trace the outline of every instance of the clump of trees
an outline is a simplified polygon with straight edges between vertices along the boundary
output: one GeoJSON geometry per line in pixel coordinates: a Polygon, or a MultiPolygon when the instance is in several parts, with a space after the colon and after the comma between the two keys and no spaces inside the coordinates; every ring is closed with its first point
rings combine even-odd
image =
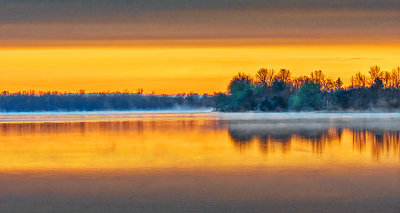
{"type": "Polygon", "coordinates": [[[236,74],[228,84],[228,94],[218,94],[216,108],[219,111],[303,111],[326,110],[367,110],[371,109],[394,110],[399,109],[400,105],[400,67],[395,68],[390,72],[384,71],[378,66],[371,66],[367,76],[359,72],[351,77],[351,83],[348,87],[344,87],[344,83],[340,77],[335,80],[329,78],[320,70],[315,71],[306,76],[292,77],[291,72],[287,69],[282,69],[277,72],[275,70],[262,68],[253,76],[242,73],[236,74]]]}

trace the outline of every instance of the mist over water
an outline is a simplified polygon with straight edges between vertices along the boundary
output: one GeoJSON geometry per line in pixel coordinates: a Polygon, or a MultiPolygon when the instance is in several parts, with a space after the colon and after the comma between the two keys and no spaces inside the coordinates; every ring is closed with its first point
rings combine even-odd
{"type": "Polygon", "coordinates": [[[337,114],[333,113],[213,113],[200,111],[179,113],[163,112],[153,113],[114,113],[2,114],[0,126],[0,210],[12,212],[59,212],[81,211],[90,212],[175,212],[251,212],[264,210],[290,212],[398,212],[400,208],[400,115],[396,113],[337,114]]]}

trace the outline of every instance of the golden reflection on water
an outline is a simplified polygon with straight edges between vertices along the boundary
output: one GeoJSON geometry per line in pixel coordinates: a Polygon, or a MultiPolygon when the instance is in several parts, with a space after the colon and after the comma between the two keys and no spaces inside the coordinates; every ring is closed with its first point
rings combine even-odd
{"type": "Polygon", "coordinates": [[[199,117],[180,119],[148,119],[131,121],[51,122],[0,123],[0,170],[4,172],[33,171],[125,170],[183,168],[181,169],[254,167],[265,166],[272,168],[300,167],[305,168],[336,168],[344,166],[358,167],[363,166],[398,166],[400,159],[400,132],[394,130],[358,128],[353,126],[343,127],[305,123],[297,126],[287,123],[272,124],[266,123],[244,123],[240,121],[234,121],[205,118],[199,117]]]}

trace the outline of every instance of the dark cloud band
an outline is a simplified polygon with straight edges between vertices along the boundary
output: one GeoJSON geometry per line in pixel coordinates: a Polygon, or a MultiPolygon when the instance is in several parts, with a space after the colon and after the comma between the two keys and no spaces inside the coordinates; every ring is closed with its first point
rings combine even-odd
{"type": "Polygon", "coordinates": [[[0,39],[82,39],[86,40],[109,39],[196,39],[223,38],[354,38],[358,37],[367,38],[389,38],[398,37],[400,26],[400,0],[348,0],[344,1],[322,0],[195,0],[0,0],[0,39]]]}
{"type": "Polygon", "coordinates": [[[387,10],[400,9],[400,0],[347,0],[343,1],[327,0],[0,0],[0,22],[32,22],[39,21],[43,22],[48,21],[67,21],[73,19],[92,20],[110,18],[117,16],[122,17],[135,18],[154,10],[159,11],[165,11],[169,10],[176,11],[205,10],[229,10],[252,9],[297,9],[301,10],[308,9],[340,9],[363,10],[387,10]]]}

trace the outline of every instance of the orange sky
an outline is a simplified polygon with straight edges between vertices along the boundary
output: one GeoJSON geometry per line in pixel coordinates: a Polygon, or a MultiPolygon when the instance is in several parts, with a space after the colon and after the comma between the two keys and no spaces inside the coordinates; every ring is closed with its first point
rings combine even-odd
{"type": "Polygon", "coordinates": [[[20,47],[3,47],[0,51],[0,90],[16,91],[21,90],[52,90],[74,92],[84,88],[87,92],[108,91],[121,91],[125,89],[135,92],[137,88],[143,88],[146,94],[154,91],[158,94],[174,94],[184,92],[211,93],[215,91],[225,91],[227,84],[232,76],[239,72],[254,73],[261,67],[278,69],[283,68],[291,69],[294,76],[307,75],[314,70],[322,69],[328,77],[334,78],[341,77],[345,82],[349,82],[350,76],[359,71],[367,73],[369,67],[376,64],[389,71],[400,64],[400,44],[393,44],[377,43],[373,45],[365,42],[354,44],[346,42],[341,43],[285,44],[281,42],[276,44],[249,39],[247,40],[236,40],[192,41],[168,42],[164,41],[154,42],[129,43],[125,47],[118,43],[111,46],[100,45],[84,46],[52,47],[48,46],[34,47],[27,45],[20,47]]]}
{"type": "Polygon", "coordinates": [[[159,0],[103,0],[99,1],[63,0],[54,1],[50,0],[0,0],[0,90],[16,91],[21,90],[52,90],[74,92],[83,89],[89,92],[125,90],[135,91],[139,88],[143,88],[145,93],[170,94],[194,92],[205,93],[224,91],[231,77],[238,72],[254,73],[261,67],[278,69],[283,68],[290,69],[295,76],[306,75],[315,70],[321,69],[330,77],[335,78],[341,76],[345,82],[349,81],[350,76],[358,71],[367,72],[371,65],[380,65],[384,69],[389,71],[400,64],[400,21],[399,4],[391,0],[354,0],[350,1],[308,0],[299,1],[291,0],[270,1],[254,0],[202,0],[169,1],[159,0]]]}

